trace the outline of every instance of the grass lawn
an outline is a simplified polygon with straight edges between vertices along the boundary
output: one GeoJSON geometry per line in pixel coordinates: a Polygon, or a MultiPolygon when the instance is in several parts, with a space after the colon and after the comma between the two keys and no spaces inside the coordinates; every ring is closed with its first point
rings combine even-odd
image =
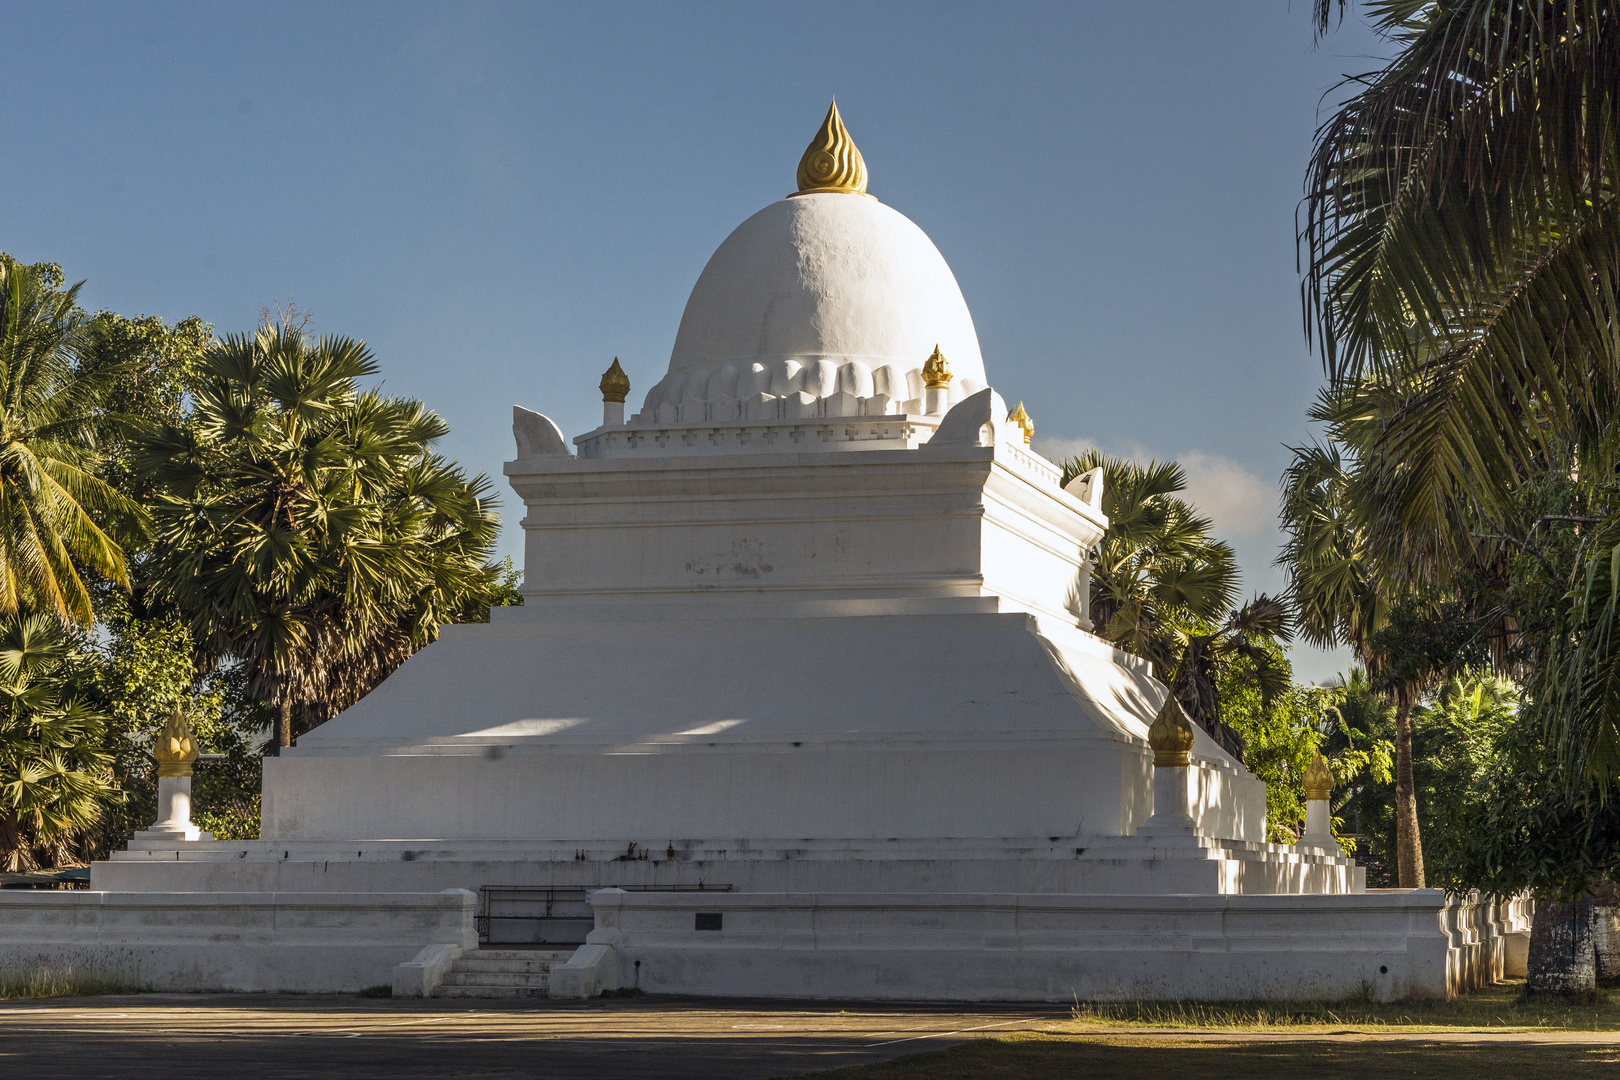
{"type": "Polygon", "coordinates": [[[1312,1079],[1410,1077],[1438,1080],[1521,1074],[1536,1079],[1620,1076],[1620,1001],[1526,1002],[1516,984],[1441,1003],[1136,1003],[1080,1006],[1071,1021],[1041,1031],[973,1041],[944,1050],[907,1056],[878,1064],[809,1074],[828,1080],[1026,1080],[1073,1077],[1145,1080],[1308,1077],[1312,1079]]]}
{"type": "Polygon", "coordinates": [[[1072,1077],[1114,1080],[1175,1080],[1186,1077],[1202,1080],[1296,1078],[1315,1080],[1380,1080],[1397,1077],[1442,1080],[1514,1075],[1514,1070],[1537,1079],[1614,1077],[1620,1064],[1620,1046],[1442,1042],[1420,1036],[1392,1041],[1323,1038],[1243,1041],[1230,1037],[1214,1042],[1172,1037],[1031,1034],[970,1042],[943,1051],[914,1055],[877,1064],[808,1074],[800,1080],[1055,1080],[1072,1077]]]}

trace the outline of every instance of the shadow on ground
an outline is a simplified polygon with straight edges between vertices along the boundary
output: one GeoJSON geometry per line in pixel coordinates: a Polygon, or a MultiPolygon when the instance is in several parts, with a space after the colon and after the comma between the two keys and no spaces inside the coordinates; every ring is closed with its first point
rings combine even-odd
{"type": "Polygon", "coordinates": [[[1068,1012],[1048,1007],[796,1004],[646,997],[589,1002],[515,1004],[467,1001],[398,1001],[322,996],[151,995],[0,1004],[0,1076],[186,1080],[207,1077],[343,1080],[386,1076],[392,1080],[491,1076],[639,1080],[725,1077],[752,1080],[870,1062],[989,1034],[1063,1022],[1068,1012]]]}

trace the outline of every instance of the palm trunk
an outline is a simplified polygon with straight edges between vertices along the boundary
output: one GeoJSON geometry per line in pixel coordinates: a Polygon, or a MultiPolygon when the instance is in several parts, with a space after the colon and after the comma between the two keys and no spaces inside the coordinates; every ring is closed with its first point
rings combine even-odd
{"type": "Polygon", "coordinates": [[[1594,991],[1597,985],[1594,941],[1593,898],[1587,895],[1572,903],[1540,898],[1535,903],[1527,965],[1527,993],[1534,996],[1568,996],[1594,991]]]}
{"type": "Polygon", "coordinates": [[[289,697],[284,696],[278,706],[277,731],[276,744],[278,757],[281,750],[293,746],[292,717],[292,703],[289,697]]]}
{"type": "Polygon", "coordinates": [[[1401,888],[1421,888],[1426,885],[1413,778],[1411,702],[1407,694],[1401,692],[1397,697],[1396,730],[1396,785],[1395,814],[1398,881],[1401,888]]]}

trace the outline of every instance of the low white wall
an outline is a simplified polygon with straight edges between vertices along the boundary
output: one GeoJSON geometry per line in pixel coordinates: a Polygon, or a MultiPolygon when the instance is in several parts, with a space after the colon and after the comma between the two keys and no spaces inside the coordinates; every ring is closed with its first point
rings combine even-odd
{"type": "Polygon", "coordinates": [[[1336,896],[1153,896],[781,894],[658,894],[604,890],[593,895],[598,923],[588,942],[612,948],[617,970],[599,978],[601,985],[634,985],[651,992],[778,997],[937,1000],[1344,999],[1367,993],[1380,1000],[1445,998],[1502,977],[1504,933],[1519,929],[1506,905],[1477,898],[1448,898],[1438,890],[1388,891],[1336,896]],[[696,930],[697,913],[721,915],[721,929],[696,930]]]}
{"type": "Polygon", "coordinates": [[[393,982],[394,969],[433,943],[473,949],[477,944],[474,894],[462,889],[435,893],[115,893],[84,891],[15,890],[0,892],[0,971],[24,971],[42,966],[121,978],[153,991],[243,991],[340,992],[393,982]]]}

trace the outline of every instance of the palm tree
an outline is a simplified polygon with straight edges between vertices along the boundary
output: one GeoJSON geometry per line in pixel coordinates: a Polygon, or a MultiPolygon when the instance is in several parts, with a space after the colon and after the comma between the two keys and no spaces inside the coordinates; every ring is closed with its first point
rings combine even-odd
{"type": "Polygon", "coordinates": [[[112,372],[81,370],[75,356],[83,340],[83,318],[75,303],[79,285],[63,290],[53,289],[37,270],[0,255],[0,615],[43,610],[88,628],[93,620],[91,595],[80,569],[93,570],[126,589],[129,581],[123,550],[91,514],[137,535],[145,522],[141,509],[92,473],[96,461],[94,432],[112,372]]]}
{"type": "MultiPolygon", "coordinates": [[[[1369,509],[1356,501],[1365,496],[1336,442],[1292,448],[1293,460],[1284,475],[1280,524],[1287,538],[1277,562],[1289,575],[1289,597],[1297,613],[1300,632],[1309,643],[1324,648],[1347,645],[1374,685],[1379,683],[1388,659],[1377,646],[1391,613],[1390,586],[1381,577],[1370,556],[1365,520],[1369,509]]],[[[1400,887],[1422,888],[1425,880],[1412,757],[1412,711],[1422,687],[1416,679],[1389,687],[1395,710],[1396,782],[1395,814],[1397,870],[1400,887]]]]}
{"type": "Polygon", "coordinates": [[[1244,755],[1241,737],[1221,719],[1217,685],[1220,666],[1237,658],[1245,658],[1266,703],[1287,687],[1287,674],[1257,642],[1261,639],[1288,639],[1292,631],[1286,606],[1262,595],[1235,610],[1239,573],[1231,546],[1209,535],[1210,522],[1176,494],[1186,489],[1186,475],[1179,463],[1154,461],[1144,465],[1090,451],[1063,464],[1063,482],[1100,466],[1104,471],[1102,507],[1111,527],[1089,556],[1092,564],[1090,610],[1096,633],[1121,649],[1152,661],[1188,715],[1240,761],[1244,755]]]}
{"type": "Polygon", "coordinates": [[[117,797],[111,767],[112,755],[103,745],[105,718],[77,694],[74,667],[77,653],[60,620],[50,615],[13,616],[0,620],[0,866],[13,871],[68,862],[77,842],[97,821],[105,804],[117,797]]]}
{"type": "MultiPolygon", "coordinates": [[[[1404,48],[1383,70],[1352,81],[1360,90],[1320,127],[1308,177],[1302,242],[1306,253],[1305,307],[1331,380],[1338,385],[1369,381],[1402,389],[1365,466],[1380,512],[1368,521],[1368,545],[1390,575],[1442,579],[1470,556],[1473,514],[1509,515],[1513,491],[1526,475],[1557,465],[1566,449],[1588,477],[1612,476],[1619,445],[1608,424],[1620,394],[1620,109],[1620,12],[1610,0],[1392,0],[1374,6],[1376,22],[1404,48]]],[[[1325,29],[1333,5],[1319,0],[1318,25],[1325,29]]]]}
{"type": "Polygon", "coordinates": [[[343,338],[312,340],[300,331],[281,326],[223,340],[204,359],[187,423],[144,426],[133,453],[136,468],[159,487],[152,503],[157,538],[147,567],[156,594],[184,614],[209,663],[229,656],[248,664],[250,691],[276,711],[276,746],[291,746],[296,733],[333,716],[365,694],[417,649],[437,638],[439,624],[478,618],[498,585],[498,569],[489,565],[499,523],[483,476],[468,481],[458,467],[430,451],[447,426],[417,401],[360,391],[357,381],[375,374],[377,365],[362,343],[343,338]]]}

